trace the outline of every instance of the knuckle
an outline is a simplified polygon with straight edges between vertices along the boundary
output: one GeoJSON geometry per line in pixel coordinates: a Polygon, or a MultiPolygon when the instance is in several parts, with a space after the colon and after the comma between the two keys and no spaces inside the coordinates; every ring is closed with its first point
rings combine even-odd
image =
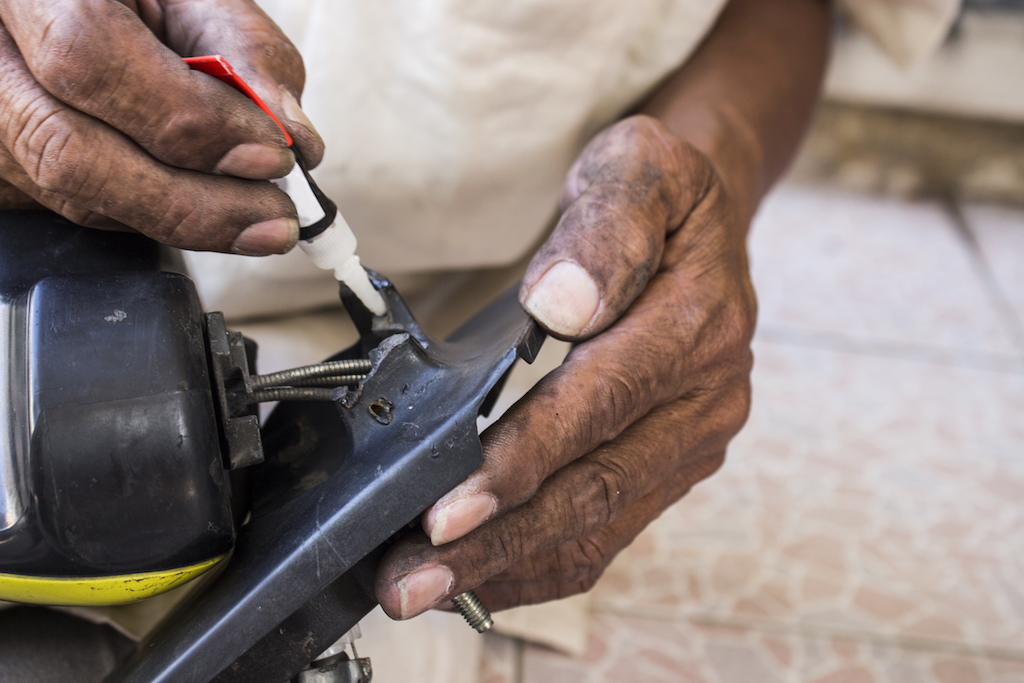
{"type": "Polygon", "coordinates": [[[710,476],[719,470],[724,464],[726,459],[727,453],[724,449],[722,451],[711,456],[707,460],[707,476],[710,476]]]}
{"type": "Polygon", "coordinates": [[[137,130],[133,131],[133,137],[156,157],[176,166],[189,167],[195,163],[196,148],[182,141],[207,141],[214,144],[201,147],[205,149],[206,163],[211,165],[221,158],[224,151],[218,141],[227,142],[237,138],[238,130],[233,130],[222,114],[224,107],[212,106],[190,107],[175,107],[173,111],[155,111],[144,121],[140,121],[137,130]]]}
{"type": "Polygon", "coordinates": [[[263,42],[263,50],[268,62],[277,64],[293,79],[298,81],[295,85],[301,89],[305,76],[304,63],[300,51],[287,37],[277,31],[270,31],[263,42]]]}
{"type": "MultiPolygon", "coordinates": [[[[749,417],[752,403],[752,398],[751,383],[748,375],[740,378],[737,389],[738,396],[730,402],[732,407],[729,413],[725,429],[730,435],[734,435],[740,431],[749,417]]],[[[750,354],[751,361],[752,363],[752,354],[750,354]]]]}
{"type": "Polygon", "coordinates": [[[69,202],[63,200],[59,208],[58,213],[65,218],[73,223],[80,225],[89,226],[97,220],[102,217],[92,211],[69,202]]]}
{"type": "Polygon", "coordinates": [[[726,458],[726,454],[725,450],[721,450],[696,462],[689,470],[686,485],[686,489],[683,493],[683,495],[691,489],[696,484],[710,477],[718,471],[724,464],[726,458]]]}
{"type": "Polygon", "coordinates": [[[101,191],[105,181],[104,175],[97,164],[85,160],[93,160],[93,155],[82,153],[84,141],[75,129],[68,112],[59,109],[40,113],[29,117],[15,138],[14,147],[24,156],[26,172],[31,180],[44,191],[56,194],[68,200],[78,203],[90,201],[101,191]]]}
{"type": "Polygon", "coordinates": [[[574,572],[568,580],[580,584],[583,592],[589,591],[596,583],[602,575],[607,565],[609,559],[603,548],[597,543],[590,539],[581,539],[573,545],[574,567],[574,572]]]}
{"type": "MultiPolygon", "coordinates": [[[[71,13],[57,13],[51,17],[31,54],[27,56],[27,61],[34,76],[47,91],[64,101],[76,101],[84,98],[88,99],[110,78],[109,63],[88,39],[87,34],[78,23],[78,18],[71,13]]],[[[122,72],[127,67],[123,63],[120,68],[122,72]]]]}
{"type": "Polygon", "coordinates": [[[631,138],[636,139],[654,140],[659,141],[663,140],[666,142],[679,139],[670,132],[666,126],[656,119],[646,114],[636,114],[620,121],[615,127],[631,138]]]}
{"type": "Polygon", "coordinates": [[[753,319],[756,315],[743,300],[726,307],[722,336],[727,355],[732,361],[738,376],[749,376],[753,368],[753,356],[751,347],[755,326],[753,319]]]}
{"type": "Polygon", "coordinates": [[[708,156],[694,145],[676,135],[662,122],[650,116],[641,114],[626,119],[622,122],[639,143],[647,147],[660,166],[666,171],[660,178],[664,180],[685,180],[684,184],[670,183],[669,192],[677,198],[690,195],[691,192],[684,193],[682,188],[697,185],[705,190],[697,194],[697,202],[705,196],[708,189],[717,182],[717,173],[708,156]]]}
{"type": "Polygon", "coordinates": [[[598,473],[591,479],[596,490],[593,497],[597,502],[596,513],[591,515],[592,521],[589,528],[603,527],[617,519],[624,509],[628,495],[624,495],[622,491],[627,491],[630,487],[629,483],[631,478],[627,471],[627,467],[622,458],[612,458],[597,463],[598,473]]]}
{"type": "Polygon", "coordinates": [[[752,339],[756,326],[758,307],[756,297],[748,280],[741,277],[739,283],[740,291],[733,297],[729,312],[730,317],[729,326],[736,336],[736,342],[743,346],[749,346],[752,339]]]}
{"type": "Polygon", "coordinates": [[[704,330],[702,336],[706,350],[703,356],[704,362],[708,367],[725,367],[729,370],[723,377],[750,375],[753,365],[751,344],[756,327],[756,302],[753,297],[734,293],[725,300],[711,306],[706,316],[704,330]]]}
{"type": "MultiPolygon", "coordinates": [[[[573,421],[568,432],[573,434],[574,443],[562,445],[572,447],[581,452],[588,452],[619,434],[624,429],[648,412],[654,405],[677,393],[674,366],[682,362],[665,346],[670,340],[660,339],[650,344],[647,339],[634,340],[629,354],[610,352],[609,342],[615,349],[622,340],[607,334],[594,343],[584,343],[573,350],[572,362],[589,373],[586,398],[588,409],[572,414],[573,421]]],[[[566,400],[578,401],[580,396],[576,393],[567,396],[566,400]]]]}
{"type": "Polygon", "coordinates": [[[638,372],[631,372],[626,368],[612,368],[600,381],[600,404],[605,406],[606,415],[595,415],[600,422],[612,428],[616,434],[623,426],[631,423],[644,412],[651,398],[651,387],[638,372]]]}
{"type": "Polygon", "coordinates": [[[520,529],[516,526],[511,526],[509,532],[498,535],[493,550],[492,556],[498,560],[498,566],[495,570],[499,571],[512,565],[524,556],[524,534],[525,530],[520,529]]]}
{"type": "Polygon", "coordinates": [[[724,447],[743,427],[749,416],[751,405],[751,384],[748,376],[740,376],[726,385],[723,391],[717,394],[716,405],[707,419],[707,436],[705,441],[708,445],[724,447]]]}
{"type": "Polygon", "coordinates": [[[208,245],[197,244],[194,235],[197,234],[196,226],[203,221],[200,209],[194,205],[183,204],[179,202],[170,202],[159,215],[154,217],[150,226],[145,230],[146,234],[160,242],[169,246],[188,248],[202,248],[208,245]]]}

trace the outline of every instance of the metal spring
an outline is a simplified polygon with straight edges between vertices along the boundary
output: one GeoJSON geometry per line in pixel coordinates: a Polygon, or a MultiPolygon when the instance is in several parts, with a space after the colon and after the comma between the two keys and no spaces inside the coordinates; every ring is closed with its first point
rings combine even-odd
{"type": "Polygon", "coordinates": [[[352,386],[356,385],[361,381],[366,378],[366,374],[352,374],[347,375],[320,377],[314,377],[294,380],[286,384],[296,387],[325,387],[352,386]]]}
{"type": "Polygon", "coordinates": [[[369,372],[372,366],[371,362],[367,359],[331,361],[282,371],[263,375],[255,375],[251,377],[253,389],[282,385],[290,385],[308,379],[333,375],[345,375],[364,374],[369,372]]]}
{"type": "Polygon", "coordinates": [[[334,390],[330,388],[302,387],[271,387],[258,390],[253,393],[254,401],[260,403],[278,401],[332,401],[334,390]]]}
{"type": "Polygon", "coordinates": [[[493,620],[488,609],[482,603],[473,591],[467,591],[452,598],[454,604],[465,619],[478,633],[483,633],[489,630],[493,625],[493,620]]]}

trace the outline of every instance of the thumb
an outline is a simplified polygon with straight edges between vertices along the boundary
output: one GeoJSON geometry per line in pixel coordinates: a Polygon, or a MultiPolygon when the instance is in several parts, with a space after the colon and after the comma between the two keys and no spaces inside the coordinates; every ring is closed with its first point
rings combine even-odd
{"type": "Polygon", "coordinates": [[[251,0],[201,0],[197,2],[171,3],[166,5],[163,19],[167,44],[180,55],[187,56],[218,54],[224,56],[271,109],[292,137],[308,168],[314,168],[323,159],[324,143],[311,121],[302,110],[299,101],[304,86],[305,72],[302,58],[298,50],[271,19],[251,0]]]}
{"type": "Polygon", "coordinates": [[[563,200],[570,200],[554,232],[531,261],[521,286],[520,301],[526,311],[554,336],[576,342],[597,334],[617,320],[644,289],[659,267],[667,235],[677,229],[706,193],[712,174],[709,162],[698,152],[678,139],[661,124],[645,115],[624,120],[604,131],[589,144],[567,179],[563,200]]]}

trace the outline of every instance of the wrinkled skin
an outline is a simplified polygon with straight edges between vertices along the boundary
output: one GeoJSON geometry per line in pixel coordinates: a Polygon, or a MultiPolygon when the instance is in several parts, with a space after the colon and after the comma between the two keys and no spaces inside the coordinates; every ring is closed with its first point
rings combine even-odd
{"type": "Polygon", "coordinates": [[[262,97],[288,129],[307,162],[314,166],[323,156],[323,144],[297,104],[305,76],[299,52],[255,4],[247,0],[81,0],[0,0],[0,208],[23,208],[37,202],[84,226],[119,229],[133,228],[174,247],[256,254],[287,252],[298,238],[295,209],[286,195],[261,179],[277,178],[289,172],[295,161],[279,128],[247,98],[213,78],[190,70],[178,55],[223,54],[262,97]]]}
{"type": "Polygon", "coordinates": [[[590,142],[569,174],[563,193],[564,212],[553,235],[531,262],[520,296],[529,311],[532,292],[552,265],[566,260],[581,265],[595,282],[600,304],[577,333],[557,335],[580,341],[565,361],[484,434],[485,465],[430,510],[424,520],[425,533],[392,549],[378,574],[378,596],[389,615],[402,619],[437,604],[439,599],[473,588],[492,610],[568,596],[591,588],[610,560],[659,514],[722,465],[727,444],[745,422],[750,402],[751,343],[756,307],[744,246],[746,230],[730,195],[708,158],[650,117],[636,116],[613,125],[590,142]],[[453,528],[452,517],[438,521],[446,504],[469,498],[491,520],[475,529],[453,528]]]}

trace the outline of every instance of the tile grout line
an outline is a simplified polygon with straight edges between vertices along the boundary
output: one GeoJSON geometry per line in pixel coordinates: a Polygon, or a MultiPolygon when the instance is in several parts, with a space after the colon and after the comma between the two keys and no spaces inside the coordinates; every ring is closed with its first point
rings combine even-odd
{"type": "Polygon", "coordinates": [[[929,652],[938,652],[1024,662],[1024,650],[994,646],[974,645],[921,637],[882,634],[870,631],[836,628],[820,625],[797,624],[762,620],[725,617],[704,613],[675,613],[668,611],[630,608],[595,602],[591,608],[591,612],[621,616],[679,623],[684,622],[697,625],[714,626],[781,635],[836,639],[929,652]]]}
{"type": "Polygon", "coordinates": [[[946,196],[942,203],[957,235],[967,249],[973,267],[1013,342],[1020,354],[1024,356],[1024,325],[1018,316],[991,268],[986,258],[975,233],[965,215],[959,202],[954,197],[946,196]]]}
{"type": "Polygon", "coordinates": [[[525,672],[524,671],[525,647],[525,641],[517,637],[514,641],[513,670],[512,675],[513,683],[524,683],[525,672]]]}

